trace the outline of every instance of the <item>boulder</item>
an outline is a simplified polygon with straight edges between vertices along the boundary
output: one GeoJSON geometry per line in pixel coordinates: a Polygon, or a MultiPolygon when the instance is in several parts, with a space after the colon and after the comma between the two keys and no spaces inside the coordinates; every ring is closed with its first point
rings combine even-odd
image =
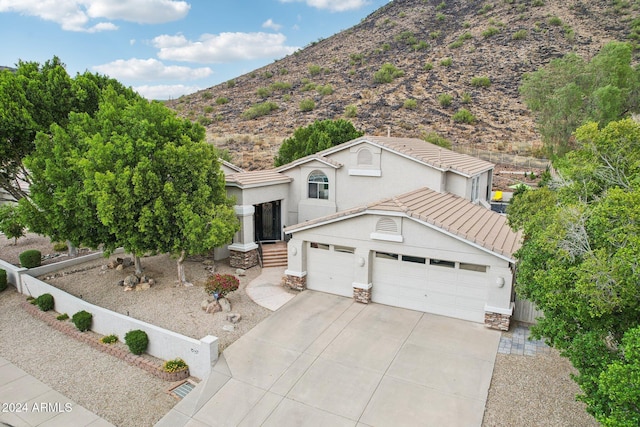
{"type": "Polygon", "coordinates": [[[122,264],[118,264],[115,268],[115,270],[120,271],[124,270],[124,268],[122,264]]]}
{"type": "Polygon", "coordinates": [[[228,332],[233,332],[235,328],[233,325],[225,325],[221,328],[225,331],[228,332]]]}
{"type": "Polygon", "coordinates": [[[124,268],[131,266],[134,264],[131,258],[129,257],[125,257],[124,259],[123,257],[121,264],[122,264],[124,268]]]}
{"type": "Polygon", "coordinates": [[[133,275],[128,275],[130,276],[125,277],[124,282],[124,286],[127,287],[133,287],[139,283],[139,280],[137,276],[133,275]]]}
{"type": "Polygon", "coordinates": [[[120,286],[124,286],[124,280],[121,280],[117,282],[117,285],[120,286]]]}
{"type": "Polygon", "coordinates": [[[151,278],[150,279],[149,277],[148,282],[150,286],[154,286],[155,284],[155,280],[151,278]]]}
{"type": "Polygon", "coordinates": [[[226,316],[226,320],[232,323],[233,324],[237,324],[242,318],[240,314],[236,313],[228,313],[226,316]]]}
{"type": "Polygon", "coordinates": [[[206,308],[204,312],[212,314],[218,312],[219,312],[222,310],[219,303],[215,301],[208,304],[206,308]]]}
{"type": "Polygon", "coordinates": [[[230,312],[231,308],[230,302],[225,298],[220,298],[219,297],[218,302],[224,312],[230,312]]]}
{"type": "Polygon", "coordinates": [[[241,276],[246,276],[246,270],[239,268],[236,271],[236,275],[241,276]]]}
{"type": "Polygon", "coordinates": [[[151,286],[150,285],[148,282],[144,282],[139,284],[135,286],[136,291],[142,291],[150,289],[151,286]]]}

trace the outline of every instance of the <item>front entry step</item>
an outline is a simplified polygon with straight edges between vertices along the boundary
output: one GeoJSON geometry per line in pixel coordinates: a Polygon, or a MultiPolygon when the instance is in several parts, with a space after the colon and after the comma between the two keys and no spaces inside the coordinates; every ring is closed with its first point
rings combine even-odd
{"type": "Polygon", "coordinates": [[[288,262],[287,259],[287,246],[286,242],[278,242],[271,244],[262,244],[262,264],[263,268],[272,267],[286,267],[288,262]]]}

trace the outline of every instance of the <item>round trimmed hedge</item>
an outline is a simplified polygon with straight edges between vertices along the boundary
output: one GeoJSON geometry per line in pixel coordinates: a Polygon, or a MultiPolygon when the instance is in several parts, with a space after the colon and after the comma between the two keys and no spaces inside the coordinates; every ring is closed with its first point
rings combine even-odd
{"type": "Polygon", "coordinates": [[[37,267],[41,265],[41,252],[32,248],[31,250],[27,250],[21,253],[19,256],[20,263],[22,267],[27,268],[33,268],[37,267]]]}
{"type": "Polygon", "coordinates": [[[149,341],[146,332],[139,330],[131,330],[125,334],[125,342],[131,352],[136,355],[140,355],[146,351],[149,341]]]}

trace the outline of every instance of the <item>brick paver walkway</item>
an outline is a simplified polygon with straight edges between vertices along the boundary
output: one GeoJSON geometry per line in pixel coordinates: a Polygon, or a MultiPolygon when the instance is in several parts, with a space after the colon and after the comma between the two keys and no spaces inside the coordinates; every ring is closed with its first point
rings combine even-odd
{"type": "Polygon", "coordinates": [[[548,354],[550,351],[550,347],[541,340],[530,340],[530,332],[528,327],[520,325],[515,327],[511,336],[504,334],[501,337],[498,349],[498,353],[505,354],[512,354],[519,355],[534,356],[537,354],[548,354]]]}

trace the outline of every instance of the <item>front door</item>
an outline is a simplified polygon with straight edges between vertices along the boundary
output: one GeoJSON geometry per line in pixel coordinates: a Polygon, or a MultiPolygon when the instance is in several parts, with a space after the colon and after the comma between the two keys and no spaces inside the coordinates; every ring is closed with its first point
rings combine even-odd
{"type": "Polygon", "coordinates": [[[270,241],[281,240],[281,214],[280,210],[281,206],[281,201],[279,200],[255,205],[255,222],[254,226],[257,241],[270,241]]]}

